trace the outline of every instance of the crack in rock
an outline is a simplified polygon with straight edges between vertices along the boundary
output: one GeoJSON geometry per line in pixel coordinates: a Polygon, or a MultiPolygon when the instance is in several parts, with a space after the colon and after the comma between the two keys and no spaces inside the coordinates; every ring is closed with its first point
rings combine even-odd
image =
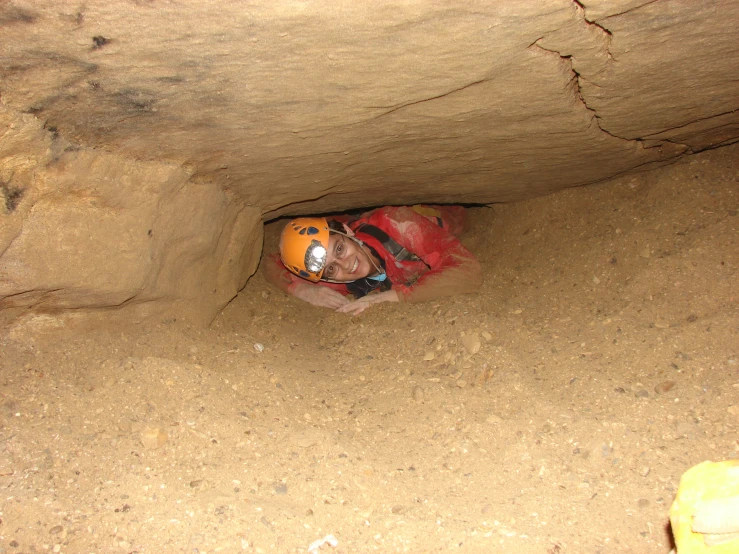
{"type": "Polygon", "coordinates": [[[614,138],[631,142],[635,141],[640,142],[638,139],[630,139],[615,135],[603,127],[600,122],[602,120],[595,110],[588,105],[582,93],[581,80],[586,81],[574,67],[572,55],[564,55],[555,50],[545,48],[537,43],[542,39],[537,39],[529,48],[535,47],[546,52],[556,54],[561,60],[567,64],[568,70],[572,76],[568,84],[570,85],[575,95],[581,104],[592,116],[595,123],[602,132],[614,138]]]}
{"type": "MultiPolygon", "coordinates": [[[[618,139],[631,142],[639,139],[630,139],[618,136],[610,132],[601,125],[601,119],[596,110],[589,106],[582,92],[582,83],[585,82],[594,86],[599,87],[596,83],[584,79],[580,72],[575,69],[574,58],[574,54],[564,54],[558,49],[545,47],[540,43],[547,37],[540,37],[529,46],[529,48],[534,47],[555,54],[568,65],[568,69],[572,77],[570,81],[573,91],[580,102],[593,117],[593,120],[600,130],[612,137],[618,139]]],[[[612,32],[602,25],[593,21],[587,19],[585,15],[585,7],[579,0],[572,0],[573,5],[577,19],[590,28],[601,34],[604,39],[603,49],[606,56],[606,61],[604,66],[608,64],[616,61],[610,50],[611,41],[613,36],[612,32]]]]}
{"type": "MultiPolygon", "coordinates": [[[[601,17],[601,19],[607,19],[612,17],[616,17],[625,15],[649,5],[650,5],[661,0],[650,0],[643,3],[629,8],[622,11],[606,15],[601,17]]],[[[589,8],[582,3],[576,0],[572,0],[575,4],[587,12],[588,9],[592,9],[594,8],[589,8]]],[[[586,21],[590,23],[594,24],[602,28],[607,31],[605,27],[600,24],[596,23],[596,18],[589,19],[585,17],[586,21]]]]}
{"type": "MultiPolygon", "coordinates": [[[[407,107],[443,98],[479,84],[489,81],[489,79],[483,78],[472,82],[443,93],[430,97],[412,101],[405,102],[392,107],[386,111],[372,118],[373,119],[377,119],[388,115],[394,112],[407,107]]],[[[384,109],[389,108],[385,106],[371,106],[370,108],[377,109],[377,108],[384,109]]]]}
{"type": "MultiPolygon", "coordinates": [[[[581,104],[592,116],[592,120],[602,132],[616,139],[639,144],[644,148],[650,147],[641,137],[635,138],[622,137],[611,132],[603,126],[603,120],[594,108],[589,106],[583,93],[582,84],[586,83],[591,86],[602,88],[598,84],[590,80],[585,79],[575,66],[576,58],[575,54],[563,54],[559,49],[545,47],[540,43],[547,37],[540,37],[530,45],[544,51],[555,54],[566,64],[571,75],[570,84],[574,94],[581,104]]],[[[586,17],[585,5],[578,0],[572,0],[577,18],[585,25],[599,33],[603,39],[603,51],[606,57],[604,68],[610,63],[616,63],[617,61],[612,54],[610,47],[613,37],[613,33],[603,25],[586,17]]],[[[625,10],[624,13],[637,9],[652,2],[647,3],[625,10]]],[[[689,149],[688,145],[672,142],[672,143],[689,149]]]]}
{"type": "Polygon", "coordinates": [[[610,58],[610,52],[608,47],[610,46],[610,37],[612,37],[612,32],[603,25],[598,23],[594,20],[588,19],[585,14],[585,7],[582,3],[577,0],[572,0],[575,5],[577,13],[585,23],[598,29],[608,36],[609,40],[607,49],[606,50],[610,58]]]}

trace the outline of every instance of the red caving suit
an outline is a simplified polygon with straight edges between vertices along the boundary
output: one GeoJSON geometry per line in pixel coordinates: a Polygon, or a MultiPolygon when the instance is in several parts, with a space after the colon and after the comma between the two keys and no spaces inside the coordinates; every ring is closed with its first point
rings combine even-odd
{"type": "MultiPolygon", "coordinates": [[[[399,207],[383,207],[364,214],[356,219],[347,220],[345,216],[334,218],[346,223],[360,240],[372,249],[381,259],[392,290],[396,291],[400,301],[421,302],[435,298],[477,291],[482,282],[482,271],[478,259],[456,238],[464,229],[466,216],[464,207],[454,206],[403,206],[399,207]],[[399,261],[383,246],[383,242],[361,230],[364,223],[379,228],[398,244],[421,259],[422,261],[399,261]]],[[[264,276],[270,283],[290,294],[298,284],[308,284],[312,286],[327,286],[346,295],[350,294],[350,285],[324,282],[312,283],[295,275],[285,268],[276,252],[265,260],[264,276]]]]}

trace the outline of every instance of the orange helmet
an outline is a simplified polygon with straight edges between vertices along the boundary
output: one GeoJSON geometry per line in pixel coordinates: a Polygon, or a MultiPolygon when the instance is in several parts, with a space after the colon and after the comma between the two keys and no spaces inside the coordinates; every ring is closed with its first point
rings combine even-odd
{"type": "Polygon", "coordinates": [[[287,224],[282,233],[280,243],[280,253],[282,261],[286,268],[298,276],[313,282],[320,281],[326,262],[329,245],[329,227],[326,218],[313,218],[298,218],[291,221],[287,224]]]}

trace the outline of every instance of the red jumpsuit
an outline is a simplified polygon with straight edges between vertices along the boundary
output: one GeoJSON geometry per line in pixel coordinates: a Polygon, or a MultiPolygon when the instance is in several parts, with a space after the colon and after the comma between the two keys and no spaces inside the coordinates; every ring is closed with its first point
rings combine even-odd
{"type": "MultiPolygon", "coordinates": [[[[382,262],[392,290],[396,291],[400,301],[420,302],[443,296],[472,292],[478,289],[482,282],[482,271],[478,260],[461,243],[457,237],[464,229],[465,208],[457,206],[387,207],[376,209],[348,222],[356,237],[376,252],[382,262]],[[423,261],[399,261],[384,247],[383,242],[361,230],[363,224],[373,225],[383,231],[398,244],[423,261]]],[[[265,260],[264,276],[267,280],[287,293],[291,293],[298,284],[308,284],[314,286],[326,286],[345,294],[350,294],[347,285],[327,282],[310,283],[287,270],[281,262],[278,254],[274,254],[265,260]]]]}

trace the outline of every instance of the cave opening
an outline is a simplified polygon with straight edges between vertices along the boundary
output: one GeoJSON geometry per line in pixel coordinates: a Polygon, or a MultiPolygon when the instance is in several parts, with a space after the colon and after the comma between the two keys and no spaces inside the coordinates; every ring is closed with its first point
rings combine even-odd
{"type": "MultiPolygon", "coordinates": [[[[69,312],[29,315],[6,328],[3,337],[3,424],[7,445],[0,472],[5,493],[20,500],[4,504],[3,521],[22,522],[32,514],[60,543],[74,539],[92,548],[110,540],[106,527],[117,524],[116,544],[196,544],[200,548],[247,544],[268,550],[279,532],[284,546],[296,549],[329,534],[349,549],[361,551],[368,544],[436,545],[440,537],[484,549],[491,537],[524,551],[532,541],[596,549],[606,535],[645,551],[662,552],[672,540],[666,517],[682,471],[702,459],[735,458],[736,399],[730,384],[739,380],[737,344],[737,146],[693,156],[665,168],[528,200],[468,208],[471,226],[461,239],[483,264],[484,283],[478,292],[417,303],[379,304],[354,317],[311,306],[269,285],[260,269],[207,328],[164,317],[117,325],[104,318],[91,325],[69,312]],[[160,518],[177,510],[196,534],[172,536],[160,518]],[[140,511],[148,517],[124,524],[129,512],[140,511]],[[204,533],[205,524],[219,525],[218,533],[204,533]],[[385,529],[367,537],[367,526],[385,529]],[[305,524],[295,528],[287,525],[297,517],[305,524]],[[617,513],[640,513],[640,521],[617,513]],[[22,471],[31,462],[39,471],[22,471]]],[[[20,544],[34,544],[42,528],[28,525],[3,534],[20,544]]],[[[284,219],[267,223],[264,252],[274,251],[284,219]]]]}

